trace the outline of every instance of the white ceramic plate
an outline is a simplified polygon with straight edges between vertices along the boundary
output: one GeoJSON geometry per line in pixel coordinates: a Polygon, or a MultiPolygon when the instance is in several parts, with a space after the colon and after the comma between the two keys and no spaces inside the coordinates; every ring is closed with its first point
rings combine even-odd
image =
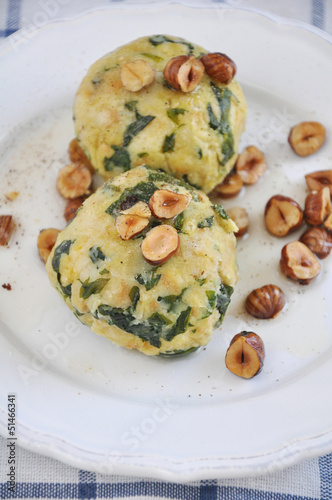
{"type": "Polygon", "coordinates": [[[17,436],[21,445],[76,466],[102,472],[147,476],[177,481],[258,474],[278,469],[332,449],[332,405],[330,385],[332,370],[331,256],[322,262],[321,276],[306,287],[287,280],[279,271],[280,251],[285,242],[299,237],[301,230],[282,241],[268,235],[264,228],[263,212],[266,201],[274,194],[282,193],[295,198],[302,206],[306,195],[304,173],[332,166],[331,40],[301,26],[287,25],[252,12],[218,8],[192,8],[182,5],[158,5],[141,7],[116,8],[88,14],[76,20],[57,23],[2,43],[0,57],[1,73],[0,88],[3,104],[0,114],[0,214],[13,214],[17,226],[8,248],[0,248],[1,283],[11,283],[12,291],[0,287],[0,426],[2,435],[7,436],[7,393],[16,393],[18,409],[17,436]],[[248,125],[240,147],[254,143],[265,152],[269,168],[267,173],[256,186],[248,187],[238,198],[224,205],[245,205],[250,215],[250,235],[240,243],[238,256],[241,275],[226,321],[207,348],[187,358],[172,360],[151,358],[125,350],[94,334],[80,324],[49,285],[43,265],[37,254],[36,241],[39,230],[45,227],[63,227],[63,201],[56,192],[55,181],[58,169],[67,162],[67,145],[74,135],[71,108],[75,91],[88,66],[98,57],[131,39],[154,32],[181,35],[212,50],[228,53],[237,63],[239,80],[243,85],[249,104],[248,125]],[[267,354],[263,373],[251,380],[242,380],[225,369],[224,356],[231,337],[242,330],[253,330],[264,339],[267,354]],[[250,290],[267,283],[279,284],[287,296],[288,306],[277,319],[268,321],[253,320],[244,312],[243,301],[250,290]],[[328,138],[322,149],[312,157],[298,158],[286,143],[290,126],[302,120],[318,120],[325,124],[328,138]],[[4,193],[19,191],[16,201],[5,202],[4,193]]]}

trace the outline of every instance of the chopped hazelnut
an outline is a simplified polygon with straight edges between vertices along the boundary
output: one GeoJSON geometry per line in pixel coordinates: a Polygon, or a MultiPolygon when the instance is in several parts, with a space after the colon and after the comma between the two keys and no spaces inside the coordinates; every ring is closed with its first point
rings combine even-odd
{"type": "Polygon", "coordinates": [[[331,212],[324,221],[323,224],[324,228],[329,232],[332,233],[332,212],[331,212]]]}
{"type": "Polygon", "coordinates": [[[116,218],[115,223],[116,228],[122,240],[128,240],[132,238],[143,231],[147,227],[149,223],[149,218],[141,217],[136,215],[132,215],[126,214],[128,215],[120,215],[116,218]]]}
{"type": "Polygon", "coordinates": [[[53,247],[56,243],[57,237],[60,232],[60,230],[53,228],[50,228],[41,230],[38,236],[37,241],[37,245],[40,257],[46,263],[47,259],[51,252],[53,247]]]}
{"type": "Polygon", "coordinates": [[[220,197],[220,198],[227,199],[237,196],[240,192],[243,186],[242,178],[239,174],[235,173],[230,173],[224,180],[224,181],[216,186],[213,192],[213,194],[220,197]]]}
{"type": "Polygon", "coordinates": [[[315,226],[310,228],[300,237],[300,241],[306,245],[319,259],[323,259],[327,257],[330,253],[332,248],[332,235],[328,233],[328,231],[322,227],[315,226]]]}
{"type": "Polygon", "coordinates": [[[79,144],[78,140],[75,137],[70,143],[68,149],[69,157],[72,163],[81,163],[88,167],[91,172],[94,173],[94,169],[90,161],[79,144]]]}
{"type": "Polygon", "coordinates": [[[238,230],[234,232],[235,236],[237,237],[241,237],[247,232],[249,225],[249,217],[248,213],[245,208],[241,207],[232,207],[227,210],[227,212],[229,216],[235,223],[238,229],[238,230]]]}
{"type": "Polygon", "coordinates": [[[192,91],[199,85],[204,73],[204,65],[194,56],[181,55],[171,59],[166,65],[164,72],[164,77],[167,83],[174,89],[187,93],[192,91]]]}
{"type": "Polygon", "coordinates": [[[266,172],[267,166],[263,152],[259,150],[256,146],[248,146],[238,157],[236,164],[236,172],[240,175],[242,179],[244,184],[250,185],[256,183],[262,175],[266,172]]]}
{"type": "Polygon", "coordinates": [[[6,193],[5,196],[8,201],[14,201],[17,197],[19,194],[19,192],[13,191],[12,192],[6,193]]]}
{"type": "Polygon", "coordinates": [[[4,246],[8,244],[11,235],[13,230],[13,219],[11,215],[2,215],[4,216],[0,216],[0,246],[4,246]]]}
{"type": "Polygon", "coordinates": [[[248,379],[252,378],[262,370],[265,358],[265,351],[264,344],[260,336],[253,332],[243,331],[233,337],[226,353],[225,360],[226,367],[233,373],[238,376],[248,379]]]}
{"type": "Polygon", "coordinates": [[[60,170],[57,179],[57,188],[59,192],[64,198],[68,199],[72,199],[89,194],[89,190],[92,182],[92,176],[90,170],[84,165],[80,163],[74,163],[67,165],[60,170]]]}
{"type": "Polygon", "coordinates": [[[300,156],[304,157],[310,155],[314,153],[321,147],[324,142],[326,133],[325,127],[321,123],[312,121],[313,122],[302,122],[294,126],[291,130],[288,139],[288,141],[294,152],[300,156]]]}
{"type": "Polygon", "coordinates": [[[331,197],[332,195],[332,171],[331,169],[329,170],[317,171],[310,173],[305,176],[305,178],[308,188],[312,191],[317,191],[327,186],[328,187],[329,187],[331,197]]]}
{"type": "Polygon", "coordinates": [[[147,234],[141,245],[142,255],[147,262],[152,265],[160,265],[167,261],[177,250],[179,248],[180,242],[179,236],[175,228],[169,225],[163,224],[152,228],[147,234]]]}
{"type": "Polygon", "coordinates": [[[134,204],[128,208],[124,210],[120,210],[123,215],[136,215],[140,217],[142,217],[149,218],[151,215],[151,211],[147,203],[146,203],[142,201],[138,201],[138,202],[134,204]]]}
{"type": "Polygon", "coordinates": [[[293,280],[298,281],[301,285],[306,285],[321,272],[321,266],[317,258],[309,248],[303,243],[299,241],[294,241],[285,245],[282,249],[281,253],[280,268],[284,274],[293,280]]]}
{"type": "Polygon", "coordinates": [[[305,201],[305,207],[304,214],[306,222],[310,225],[321,225],[332,210],[329,187],[325,187],[318,191],[314,191],[308,194],[305,201]]]}
{"type": "Polygon", "coordinates": [[[161,190],[156,190],[150,199],[149,203],[149,207],[152,213],[156,218],[163,219],[170,219],[176,216],[184,211],[189,205],[191,200],[191,196],[187,194],[181,194],[173,192],[168,190],[160,189],[161,190]]]}
{"type": "Polygon", "coordinates": [[[148,62],[141,59],[135,59],[137,60],[130,61],[122,65],[120,75],[121,80],[124,87],[128,90],[132,92],[136,92],[149,85],[154,81],[155,77],[155,72],[151,65],[148,62]]]}
{"type": "Polygon", "coordinates": [[[66,221],[67,222],[68,222],[74,218],[76,214],[78,209],[80,208],[87,197],[83,196],[81,197],[76,198],[72,199],[69,199],[66,204],[64,212],[64,217],[66,221]]]}
{"type": "Polygon", "coordinates": [[[280,195],[275,195],[270,198],[265,207],[265,223],[268,230],[273,236],[283,237],[295,230],[302,224],[303,218],[303,212],[299,204],[291,198],[280,195]]]}

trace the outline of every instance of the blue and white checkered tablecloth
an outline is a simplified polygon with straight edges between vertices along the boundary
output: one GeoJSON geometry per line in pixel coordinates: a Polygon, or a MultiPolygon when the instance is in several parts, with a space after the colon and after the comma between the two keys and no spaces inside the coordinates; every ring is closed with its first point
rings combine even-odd
{"type": "MultiPolygon", "coordinates": [[[[7,484],[8,456],[5,439],[0,438],[0,498],[62,498],[83,499],[104,498],[167,499],[212,500],[222,499],[237,500],[332,500],[332,453],[321,457],[301,462],[280,472],[272,473],[262,476],[237,479],[225,479],[200,481],[183,484],[178,484],[136,477],[132,478],[88,472],[65,465],[57,461],[31,452],[21,448],[16,448],[16,493],[9,492],[7,484]]],[[[42,25],[60,18],[66,18],[79,14],[92,7],[109,5],[112,0],[0,0],[0,39],[15,33],[18,29],[42,25]]],[[[254,0],[227,0],[229,5],[239,7],[243,6],[261,10],[265,10],[283,17],[304,21],[332,34],[332,0],[254,0]]],[[[192,4],[209,3],[208,0],[192,0],[192,4]]],[[[138,3],[133,1],[127,3],[138,3]]]]}

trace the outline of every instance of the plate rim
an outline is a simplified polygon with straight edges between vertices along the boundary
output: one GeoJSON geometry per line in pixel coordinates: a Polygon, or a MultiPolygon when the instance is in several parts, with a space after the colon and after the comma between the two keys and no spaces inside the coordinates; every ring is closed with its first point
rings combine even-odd
{"type": "Polygon", "coordinates": [[[85,9],[78,13],[67,16],[62,16],[54,20],[48,21],[44,24],[39,26],[31,25],[24,26],[15,32],[0,40],[0,49],[4,48],[6,51],[6,45],[13,48],[16,44],[21,42],[24,37],[24,30],[29,28],[34,35],[46,29],[50,29],[59,24],[68,23],[77,21],[86,16],[105,11],[116,10],[139,10],[170,6],[181,6],[193,9],[202,10],[210,9],[211,10],[221,10],[249,12],[266,18],[277,24],[300,29],[313,34],[332,44],[332,34],[324,30],[309,23],[293,18],[287,18],[260,8],[245,6],[228,5],[217,0],[217,4],[209,1],[205,4],[198,4],[189,0],[158,0],[152,3],[147,0],[140,0],[140,3],[128,2],[120,3],[116,2],[92,8],[85,9]]]}

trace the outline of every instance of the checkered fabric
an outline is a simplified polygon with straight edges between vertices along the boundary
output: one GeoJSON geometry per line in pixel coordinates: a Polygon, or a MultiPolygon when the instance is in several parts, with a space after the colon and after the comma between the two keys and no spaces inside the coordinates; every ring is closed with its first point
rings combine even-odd
{"type": "MultiPolygon", "coordinates": [[[[81,470],[68,466],[57,461],[20,448],[16,448],[16,486],[15,493],[8,491],[7,479],[8,469],[8,460],[7,441],[0,437],[0,498],[41,499],[100,499],[104,498],[121,499],[125,498],[138,499],[235,500],[332,500],[332,454],[305,461],[279,472],[262,476],[232,479],[209,480],[180,484],[134,477],[108,476],[81,470]]],[[[4,38],[15,33],[19,28],[37,27],[60,18],[69,18],[93,7],[108,6],[113,0],[22,0],[0,0],[0,38],[4,38]]],[[[326,31],[332,34],[332,0],[260,0],[229,0],[225,3],[238,7],[244,6],[268,11],[279,16],[300,20],[326,31]]],[[[223,3],[218,0],[192,0],[192,4],[207,3],[223,3]]],[[[138,3],[133,0],[126,3],[138,3]]]]}

